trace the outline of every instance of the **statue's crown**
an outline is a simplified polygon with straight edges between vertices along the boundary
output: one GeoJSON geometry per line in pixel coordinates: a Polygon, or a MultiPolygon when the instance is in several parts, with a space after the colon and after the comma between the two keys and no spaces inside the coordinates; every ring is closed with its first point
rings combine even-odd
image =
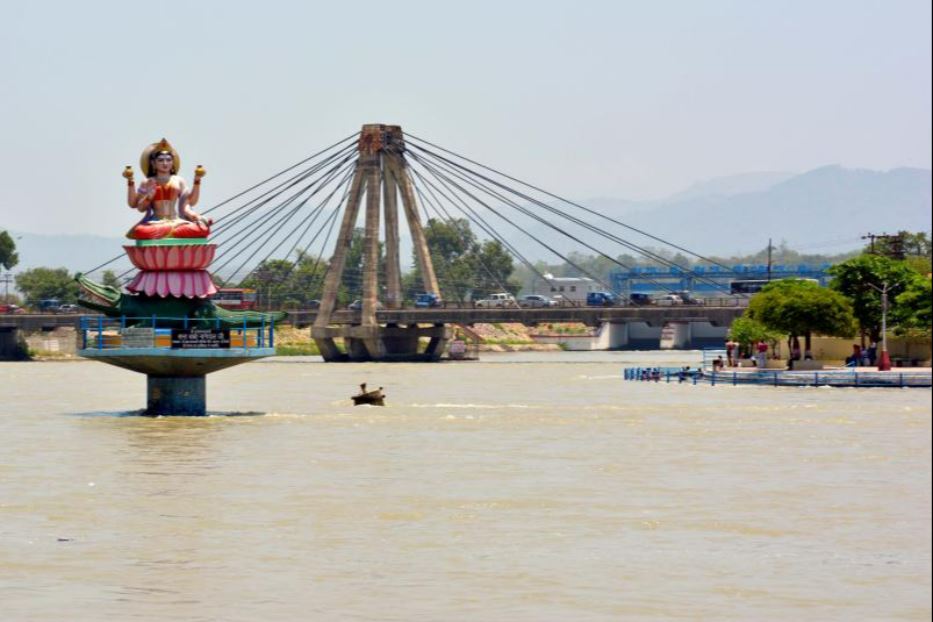
{"type": "Polygon", "coordinates": [[[163,137],[160,142],[156,146],[154,152],[157,153],[168,151],[166,152],[173,152],[173,148],[169,142],[163,137]]]}

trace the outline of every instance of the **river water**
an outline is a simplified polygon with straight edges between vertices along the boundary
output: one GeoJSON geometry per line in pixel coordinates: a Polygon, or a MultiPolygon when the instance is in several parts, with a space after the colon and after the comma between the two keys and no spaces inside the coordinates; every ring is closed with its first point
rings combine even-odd
{"type": "Polygon", "coordinates": [[[705,386],[624,382],[623,365],[697,364],[699,353],[575,353],[484,354],[483,361],[439,364],[325,364],[306,358],[271,359],[212,374],[208,381],[209,418],[135,417],[145,398],[145,377],[94,362],[0,364],[4,390],[0,415],[0,620],[399,620],[923,620],[931,617],[931,392],[926,389],[859,389],[705,386]],[[351,407],[348,398],[362,381],[386,388],[388,407],[351,407]]]}

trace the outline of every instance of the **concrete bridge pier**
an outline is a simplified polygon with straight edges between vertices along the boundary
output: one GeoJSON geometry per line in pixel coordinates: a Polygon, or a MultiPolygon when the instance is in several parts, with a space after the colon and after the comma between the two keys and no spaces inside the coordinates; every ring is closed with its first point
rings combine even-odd
{"type": "Polygon", "coordinates": [[[667,322],[662,328],[660,342],[660,349],[687,349],[691,347],[692,343],[692,323],[685,321],[667,322]]]}
{"type": "Polygon", "coordinates": [[[313,327],[312,335],[326,362],[406,361],[436,361],[440,359],[446,346],[452,335],[452,331],[447,325],[439,324],[428,326],[391,324],[384,326],[369,326],[357,325],[347,326],[313,327]],[[336,338],[341,338],[345,346],[342,352],[336,345],[336,338]],[[425,337],[428,341],[424,350],[419,351],[421,343],[425,337]]]}
{"type": "Polygon", "coordinates": [[[146,414],[152,416],[168,416],[172,415],[189,416],[206,416],[206,376],[166,377],[147,375],[147,403],[146,414]]]}
{"type": "Polygon", "coordinates": [[[26,342],[20,330],[13,326],[0,326],[0,360],[24,360],[29,358],[28,350],[26,342]]]}

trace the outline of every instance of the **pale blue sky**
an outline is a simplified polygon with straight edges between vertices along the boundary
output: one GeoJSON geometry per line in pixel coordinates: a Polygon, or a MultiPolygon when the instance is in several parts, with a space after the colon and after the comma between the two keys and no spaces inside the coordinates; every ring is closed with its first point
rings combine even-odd
{"type": "Polygon", "coordinates": [[[141,148],[164,135],[180,149],[185,177],[198,162],[209,168],[202,199],[207,206],[372,122],[398,123],[411,132],[569,197],[663,197],[704,178],[761,170],[801,171],[827,164],[878,169],[931,166],[931,13],[927,1],[485,2],[308,3],[304,2],[0,2],[5,26],[0,43],[0,110],[2,182],[0,229],[120,235],[133,221],[123,204],[122,166],[137,163],[141,148]]]}

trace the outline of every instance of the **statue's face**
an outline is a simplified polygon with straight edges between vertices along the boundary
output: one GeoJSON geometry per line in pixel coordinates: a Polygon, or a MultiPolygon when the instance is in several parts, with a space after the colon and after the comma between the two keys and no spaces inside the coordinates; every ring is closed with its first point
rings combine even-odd
{"type": "Polygon", "coordinates": [[[173,158],[171,154],[159,153],[154,159],[155,170],[157,174],[162,175],[170,174],[173,167],[173,158]]]}

